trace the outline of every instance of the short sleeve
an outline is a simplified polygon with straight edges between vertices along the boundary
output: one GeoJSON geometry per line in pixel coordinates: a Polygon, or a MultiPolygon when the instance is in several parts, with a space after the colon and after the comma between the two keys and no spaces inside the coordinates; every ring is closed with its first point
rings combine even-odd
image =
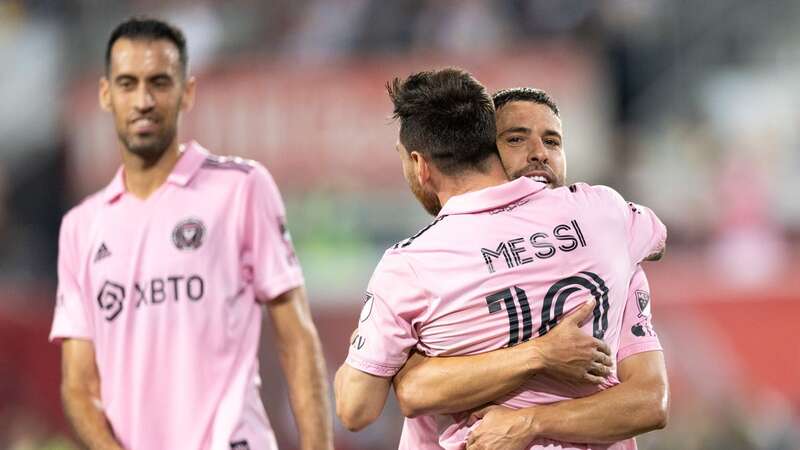
{"type": "Polygon", "coordinates": [[[620,211],[624,218],[627,236],[629,254],[633,264],[638,264],[649,256],[662,251],[665,247],[667,235],[666,227],[651,209],[631,202],[627,202],[613,189],[603,186],[599,186],[607,195],[613,209],[620,211]]]}
{"type": "Polygon", "coordinates": [[[78,250],[76,216],[73,211],[66,215],[62,221],[59,237],[59,247],[57,267],[58,279],[54,316],[49,338],[51,342],[67,338],[75,338],[93,340],[93,335],[90,325],[90,316],[88,318],[86,293],[82,291],[79,283],[80,259],[78,250]]]}
{"type": "Polygon", "coordinates": [[[652,319],[649,283],[641,266],[637,266],[629,286],[628,298],[625,306],[617,356],[617,362],[638,353],[662,350],[662,346],[652,325],[652,319]]]}
{"type": "Polygon", "coordinates": [[[416,277],[411,268],[398,254],[386,253],[376,268],[363,299],[363,305],[359,320],[357,334],[351,343],[346,363],[352,367],[370,374],[383,377],[393,377],[405,363],[411,349],[418,343],[418,336],[414,325],[417,319],[424,313],[426,306],[426,296],[417,286],[416,277]]]}
{"type": "Polygon", "coordinates": [[[251,275],[256,297],[260,301],[269,301],[294,288],[301,286],[304,282],[301,268],[296,256],[287,226],[284,205],[279,191],[272,177],[264,167],[254,163],[254,167],[248,175],[244,202],[243,263],[245,273],[251,275]]]}

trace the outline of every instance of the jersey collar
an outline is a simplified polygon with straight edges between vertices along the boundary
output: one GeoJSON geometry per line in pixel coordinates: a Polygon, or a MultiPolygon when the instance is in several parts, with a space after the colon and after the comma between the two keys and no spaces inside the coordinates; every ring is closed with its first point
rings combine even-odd
{"type": "Polygon", "coordinates": [[[439,215],[466,214],[498,209],[525,197],[532,195],[546,188],[546,184],[534,181],[526,177],[522,177],[504,184],[466,193],[451,197],[443,207],[439,215]]]}
{"type": "MultiPolygon", "coordinates": [[[[182,154],[168,177],[166,182],[180,186],[185,186],[190,182],[194,175],[201,167],[210,153],[195,141],[191,141],[186,144],[181,145],[180,150],[182,154]]],[[[106,202],[111,203],[120,197],[126,190],[124,180],[124,174],[123,167],[120,166],[111,182],[104,190],[104,198],[106,202]]]]}

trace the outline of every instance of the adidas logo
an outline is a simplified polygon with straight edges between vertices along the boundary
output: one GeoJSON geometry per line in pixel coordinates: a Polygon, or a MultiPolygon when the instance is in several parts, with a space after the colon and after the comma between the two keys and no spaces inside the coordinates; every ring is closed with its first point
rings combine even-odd
{"type": "Polygon", "coordinates": [[[108,249],[105,243],[101,243],[101,245],[98,250],[94,258],[95,263],[104,258],[111,256],[111,253],[108,249]]]}

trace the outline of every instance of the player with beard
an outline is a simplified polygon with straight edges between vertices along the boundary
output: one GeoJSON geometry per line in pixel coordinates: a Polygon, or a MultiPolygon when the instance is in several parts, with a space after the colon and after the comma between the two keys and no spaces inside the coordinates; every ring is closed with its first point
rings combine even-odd
{"type": "MultiPolygon", "coordinates": [[[[520,449],[540,437],[569,442],[614,443],[666,425],[668,405],[668,382],[661,346],[651,323],[649,284],[643,270],[638,267],[629,287],[618,351],[615,356],[620,384],[584,398],[518,410],[496,407],[485,408],[475,413],[475,417],[483,417],[483,422],[470,434],[469,449],[520,449]]],[[[438,449],[438,434],[434,414],[447,414],[470,410],[493,401],[520,387],[526,380],[537,373],[530,364],[518,363],[529,351],[524,346],[537,348],[539,358],[550,365],[559,361],[562,348],[578,348],[583,334],[567,333],[577,328],[567,320],[542,337],[516,346],[479,355],[429,359],[416,351],[393,380],[399,404],[406,417],[401,442],[416,442],[417,448],[438,449]]],[[[563,132],[558,107],[546,92],[530,88],[515,88],[498,92],[493,96],[498,134],[497,145],[502,162],[511,179],[527,177],[546,183],[550,188],[566,188],[566,158],[563,132]]],[[[578,357],[576,350],[564,352],[578,357]]],[[[569,371],[560,377],[569,378],[569,371]]]]}
{"type": "Polygon", "coordinates": [[[195,142],[179,145],[176,138],[179,115],[193,105],[196,81],[187,75],[187,47],[181,31],[162,21],[138,17],[121,23],[112,33],[106,48],[106,72],[99,85],[99,104],[113,115],[123,162],[110,184],[65,214],[60,231],[57,300],[50,338],[62,345],[62,395],[65,412],[81,441],[90,449],[275,449],[277,443],[260,399],[258,345],[264,304],[276,331],[277,348],[289,387],[289,394],[303,449],[332,449],[332,427],[321,347],[309,312],[300,269],[286,229],[284,207],[278,190],[266,168],[252,161],[212,155],[195,142]]]}
{"type": "MultiPolygon", "coordinates": [[[[422,231],[387,250],[371,278],[359,324],[346,362],[336,374],[337,413],[347,427],[357,431],[379,416],[392,378],[405,363],[412,348],[429,356],[472,355],[519,344],[549,332],[567,314],[586,304],[585,295],[595,296],[590,320],[581,327],[598,339],[606,339],[616,352],[629,283],[639,261],[662,250],[666,235],[664,227],[648,209],[627,204],[611,189],[580,184],[571,189],[546,189],[546,184],[523,177],[509,183],[495,148],[496,133],[493,104],[481,85],[468,74],[455,69],[415,74],[403,81],[395,80],[388,88],[401,124],[398,149],[410,189],[436,220],[422,231]]],[[[613,373],[600,387],[571,383],[543,372],[498,403],[515,408],[582,397],[618,383],[613,373]]],[[[470,428],[469,415],[437,417],[443,448],[464,448],[470,428]]],[[[405,442],[406,448],[424,448],[424,442],[405,442]]]]}

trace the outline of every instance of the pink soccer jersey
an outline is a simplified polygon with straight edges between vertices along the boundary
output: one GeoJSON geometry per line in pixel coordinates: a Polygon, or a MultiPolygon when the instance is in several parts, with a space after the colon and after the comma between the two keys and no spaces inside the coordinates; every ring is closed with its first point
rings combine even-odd
{"type": "MultiPolygon", "coordinates": [[[[545,185],[523,177],[508,183],[451,198],[431,225],[385,252],[369,284],[357,334],[350,348],[346,363],[355,368],[377,376],[391,377],[403,366],[412,347],[429,356],[472,355],[516,344],[544,334],[564,315],[592,296],[598,300],[593,317],[583,326],[587,332],[606,341],[616,353],[619,348],[621,325],[631,279],[640,261],[663,248],[667,229],[649,209],[625,202],[613,189],[579,184],[557,189],[545,189],[545,185]]],[[[618,383],[614,375],[601,387],[571,385],[539,375],[497,403],[516,408],[585,396],[618,383]]],[[[459,416],[437,416],[437,427],[443,449],[463,448],[469,429],[459,416]]]]}
{"type": "MultiPolygon", "coordinates": [[[[642,267],[638,266],[631,280],[630,284],[621,327],[619,346],[616,356],[617,364],[627,357],[640,353],[651,351],[661,351],[662,347],[652,325],[652,316],[650,308],[650,291],[648,281],[642,267]]],[[[440,450],[439,439],[436,417],[432,416],[420,416],[405,419],[399,445],[399,450],[440,450]]],[[[616,444],[616,448],[635,449],[635,441],[632,439],[616,444]]],[[[591,449],[610,448],[606,445],[593,445],[591,449]]]]}
{"type": "Polygon", "coordinates": [[[108,187],[86,199],[64,217],[60,234],[57,301],[50,339],[78,338],[93,341],[101,383],[102,404],[116,437],[128,449],[277,449],[274,436],[259,396],[260,381],[257,354],[262,316],[260,301],[268,301],[304,282],[285,225],[285,212],[279,192],[267,169],[251,161],[213,156],[193,141],[186,148],[166,182],[145,201],[126,193],[122,168],[108,187]]]}

